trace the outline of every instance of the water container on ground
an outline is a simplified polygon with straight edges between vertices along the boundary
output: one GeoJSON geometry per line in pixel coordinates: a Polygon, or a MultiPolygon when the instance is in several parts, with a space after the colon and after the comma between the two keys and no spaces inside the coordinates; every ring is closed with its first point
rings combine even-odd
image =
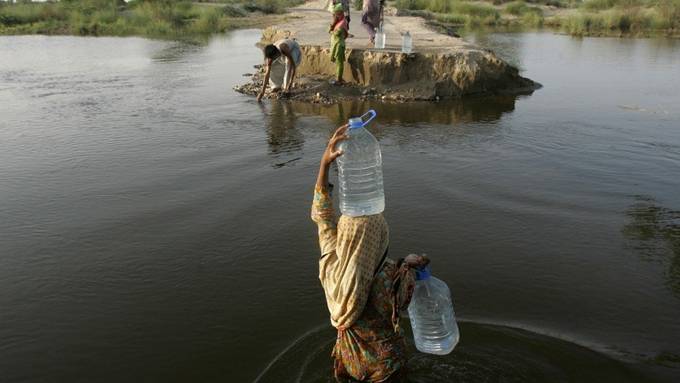
{"type": "Polygon", "coordinates": [[[449,288],[444,282],[432,276],[429,265],[416,271],[416,284],[408,311],[416,347],[421,352],[440,355],[445,355],[450,353],[459,341],[459,332],[455,317],[449,288]]]}
{"type": "Polygon", "coordinates": [[[404,53],[408,54],[412,53],[412,38],[408,30],[402,36],[402,53],[404,53]]]}
{"type": "Polygon", "coordinates": [[[382,169],[382,159],[378,140],[364,127],[377,115],[373,109],[362,116],[349,119],[348,139],[341,142],[338,148],[344,152],[337,158],[339,178],[339,191],[340,209],[342,214],[353,217],[377,214],[383,212],[385,204],[382,169]]]}
{"type": "Polygon", "coordinates": [[[386,44],[386,36],[383,29],[379,28],[376,33],[375,40],[375,48],[380,49],[384,49],[386,44]]]}

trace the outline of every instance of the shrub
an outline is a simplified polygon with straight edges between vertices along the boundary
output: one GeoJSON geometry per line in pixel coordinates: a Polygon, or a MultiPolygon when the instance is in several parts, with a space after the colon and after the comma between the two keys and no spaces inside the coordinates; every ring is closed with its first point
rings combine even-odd
{"type": "Polygon", "coordinates": [[[651,17],[652,26],[657,29],[672,30],[680,29],[680,0],[659,0],[653,15],[651,17]]]}
{"type": "Polygon", "coordinates": [[[427,6],[427,9],[433,12],[440,13],[447,13],[451,12],[452,8],[452,1],[448,0],[430,0],[427,6]]]}
{"type": "Polygon", "coordinates": [[[469,24],[469,19],[471,19],[467,16],[454,14],[447,14],[443,15],[437,15],[435,20],[445,23],[457,25],[465,25],[469,24]]]}
{"type": "Polygon", "coordinates": [[[541,14],[534,12],[528,12],[523,15],[522,16],[522,24],[527,26],[538,27],[542,26],[544,21],[544,19],[541,11],[541,14]]]}
{"type": "Polygon", "coordinates": [[[231,17],[243,17],[247,16],[247,14],[246,10],[239,6],[234,4],[226,4],[222,9],[222,13],[224,16],[231,17]]]}
{"type": "Polygon", "coordinates": [[[494,7],[487,5],[476,4],[460,2],[455,2],[452,7],[453,13],[457,13],[471,16],[475,18],[490,18],[495,20],[500,18],[500,14],[494,7]]]}
{"type": "Polygon", "coordinates": [[[500,18],[499,12],[492,6],[484,4],[480,4],[468,3],[456,0],[432,0],[428,2],[421,0],[397,0],[396,4],[397,8],[420,11],[425,10],[434,13],[437,20],[443,22],[455,24],[476,25],[493,25],[497,23],[500,18]]]}
{"type": "MultiPolygon", "coordinates": [[[[53,8],[54,4],[50,4],[47,6],[42,6],[41,4],[25,3],[21,3],[13,5],[0,6],[0,24],[11,26],[11,25],[26,24],[34,23],[43,19],[44,8],[53,8]]],[[[50,9],[50,13],[54,11],[50,9]]]]}
{"type": "Polygon", "coordinates": [[[417,10],[423,10],[427,8],[427,4],[425,1],[421,0],[396,0],[395,6],[400,9],[417,10]]]}
{"type": "Polygon", "coordinates": [[[616,4],[616,0],[587,0],[582,3],[581,7],[584,9],[593,11],[598,10],[603,10],[612,8],[616,4]]]}
{"type": "Polygon", "coordinates": [[[504,11],[506,13],[517,16],[520,16],[528,14],[532,14],[539,17],[543,17],[543,12],[540,8],[532,6],[527,5],[524,1],[515,1],[510,3],[505,6],[504,11]]]}
{"type": "Polygon", "coordinates": [[[213,8],[202,13],[199,17],[194,20],[190,27],[190,32],[195,33],[203,34],[207,34],[220,30],[220,19],[222,11],[216,8],[213,8]]]}

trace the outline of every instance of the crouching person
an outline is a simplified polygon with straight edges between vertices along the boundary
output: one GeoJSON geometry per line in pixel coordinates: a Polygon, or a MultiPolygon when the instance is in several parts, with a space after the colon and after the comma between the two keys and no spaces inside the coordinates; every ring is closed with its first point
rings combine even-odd
{"type": "Polygon", "coordinates": [[[289,92],[293,84],[297,68],[301,62],[302,58],[302,52],[297,41],[290,39],[281,39],[273,44],[269,44],[263,48],[266,69],[261,91],[257,97],[257,102],[261,101],[262,97],[264,96],[267,85],[270,84],[273,92],[280,91],[289,92]]]}

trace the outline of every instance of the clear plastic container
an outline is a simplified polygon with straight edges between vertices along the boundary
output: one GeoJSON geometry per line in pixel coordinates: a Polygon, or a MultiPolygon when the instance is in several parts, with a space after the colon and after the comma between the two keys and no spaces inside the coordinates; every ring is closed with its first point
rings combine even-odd
{"type": "Polygon", "coordinates": [[[412,38],[408,30],[402,36],[402,53],[404,53],[408,54],[412,53],[412,38]]]}
{"type": "Polygon", "coordinates": [[[419,351],[430,354],[443,355],[449,354],[456,346],[460,337],[459,330],[456,322],[449,288],[444,282],[432,276],[428,265],[424,268],[417,270],[416,284],[408,312],[416,347],[419,351]]]}
{"type": "Polygon", "coordinates": [[[378,214],[384,211],[385,204],[381,153],[378,141],[365,127],[376,115],[375,110],[371,110],[359,118],[353,118],[349,119],[348,139],[341,142],[338,148],[344,152],[337,158],[339,177],[339,191],[340,209],[343,214],[352,217],[378,214]]]}
{"type": "Polygon", "coordinates": [[[380,49],[384,49],[386,45],[386,36],[383,29],[382,28],[378,28],[375,38],[375,48],[380,49]]]}

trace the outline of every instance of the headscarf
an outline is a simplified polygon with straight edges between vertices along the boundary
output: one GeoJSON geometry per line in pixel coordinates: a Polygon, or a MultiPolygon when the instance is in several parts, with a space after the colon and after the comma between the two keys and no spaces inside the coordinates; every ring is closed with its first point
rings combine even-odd
{"type": "Polygon", "coordinates": [[[333,32],[340,28],[344,29],[346,32],[349,29],[343,9],[342,3],[339,3],[334,6],[333,13],[336,18],[334,20],[330,29],[330,32],[333,32]],[[339,15],[338,12],[342,12],[339,15]]]}
{"type": "Polygon", "coordinates": [[[331,316],[331,324],[340,330],[350,327],[360,316],[369,297],[374,276],[384,258],[388,245],[388,226],[382,214],[356,217],[341,216],[337,226],[337,234],[336,251],[327,254],[319,260],[319,277],[324,289],[327,303],[331,316]]]}

